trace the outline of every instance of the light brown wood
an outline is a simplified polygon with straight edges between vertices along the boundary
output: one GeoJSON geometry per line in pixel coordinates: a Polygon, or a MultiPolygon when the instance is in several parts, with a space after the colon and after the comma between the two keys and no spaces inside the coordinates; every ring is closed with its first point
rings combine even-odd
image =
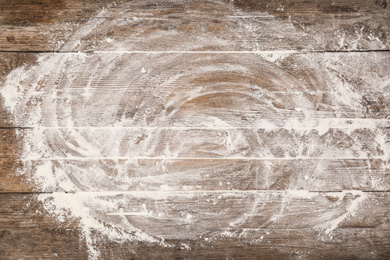
{"type": "MultiPolygon", "coordinates": [[[[12,119],[5,109],[0,110],[0,119],[3,126],[34,127],[30,117],[42,108],[43,116],[40,126],[55,127],[66,127],[68,123],[65,117],[71,115],[75,127],[98,127],[115,126],[116,122],[122,120],[121,126],[186,127],[198,127],[217,126],[215,120],[222,120],[226,126],[266,128],[267,119],[277,127],[297,128],[290,122],[296,119],[301,121],[300,127],[308,129],[325,126],[337,129],[340,120],[333,118],[341,118],[340,127],[356,128],[363,127],[387,127],[390,103],[389,86],[390,57],[388,53],[355,53],[277,54],[222,54],[218,53],[130,54],[121,52],[101,54],[50,54],[22,57],[28,64],[8,79],[4,79],[3,86],[8,86],[11,91],[18,88],[31,94],[22,96],[19,92],[15,98],[20,102],[12,119]],[[42,65],[32,65],[37,58],[42,59],[42,65]],[[46,106],[41,102],[50,98],[53,102],[46,106]],[[15,83],[14,78],[26,77],[22,82],[15,83]]],[[[4,62],[14,69],[11,60],[20,60],[7,54],[4,62]]]]}
{"type": "Polygon", "coordinates": [[[122,160],[110,160],[106,159],[98,160],[51,160],[51,165],[58,166],[69,172],[68,177],[73,181],[75,186],[65,189],[61,185],[61,180],[49,186],[43,188],[34,186],[31,182],[35,180],[33,174],[27,174],[15,175],[18,169],[27,169],[33,173],[48,161],[23,162],[11,160],[5,160],[1,161],[0,179],[2,183],[0,187],[1,192],[58,191],[72,191],[76,189],[87,190],[95,189],[104,191],[111,190],[117,191],[146,190],[157,191],[166,185],[176,191],[201,190],[281,190],[340,191],[344,190],[385,191],[390,190],[389,181],[389,170],[386,161],[375,159],[309,159],[285,160],[281,159],[269,160],[259,160],[247,159],[233,160],[225,159],[221,160],[209,159],[152,159],[122,160]],[[99,169],[112,169],[120,166],[123,171],[119,174],[117,170],[101,176],[92,184],[90,180],[96,175],[95,171],[99,169]],[[86,170],[86,174],[80,175],[86,170]]]}
{"type": "MultiPolygon", "coordinates": [[[[1,146],[15,148],[15,141],[21,141],[24,135],[36,140],[40,136],[51,137],[41,141],[49,146],[44,153],[41,152],[42,146],[31,146],[29,150],[33,157],[24,157],[20,161],[22,146],[13,151],[2,150],[1,179],[4,184],[1,190],[6,192],[15,191],[20,192],[32,190],[22,181],[19,186],[17,180],[34,178],[32,174],[14,176],[16,171],[34,173],[43,165],[48,163],[65,171],[78,188],[85,191],[94,190],[158,190],[161,185],[167,185],[175,190],[292,190],[331,191],[356,189],[370,191],[377,190],[390,191],[388,159],[386,153],[388,148],[375,140],[388,139],[389,133],[387,129],[378,130],[356,129],[348,133],[339,129],[331,129],[321,135],[315,130],[302,133],[284,129],[269,130],[259,129],[153,129],[115,128],[79,129],[73,132],[67,128],[46,130],[35,138],[33,129],[16,130],[12,129],[1,130],[3,138],[0,142],[1,146]],[[107,140],[112,136],[116,136],[113,143],[100,144],[94,148],[96,152],[90,156],[87,150],[75,150],[74,143],[79,135],[89,137],[90,146],[100,140],[107,140]],[[100,177],[102,181],[90,183],[100,168],[107,172],[100,177]],[[229,148],[238,140],[242,144],[238,147],[229,148]],[[15,184],[10,185],[11,179],[15,179],[15,184]],[[116,145],[117,139],[122,141],[116,145]]],[[[38,191],[61,191],[61,181],[38,191]]]]}
{"type": "Polygon", "coordinates": [[[176,0],[172,1],[0,0],[0,259],[314,259],[387,259],[390,255],[389,211],[390,169],[390,103],[389,8],[385,0],[360,1],[238,0],[230,1],[176,0]]]}

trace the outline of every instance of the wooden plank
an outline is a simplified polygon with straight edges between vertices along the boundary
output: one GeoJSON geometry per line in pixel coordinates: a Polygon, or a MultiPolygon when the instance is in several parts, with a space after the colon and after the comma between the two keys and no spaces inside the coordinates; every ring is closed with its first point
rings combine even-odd
{"type": "Polygon", "coordinates": [[[25,174],[19,174],[19,170],[23,168],[23,163],[13,160],[8,160],[0,159],[0,192],[30,192],[36,189],[36,184],[31,181],[31,177],[25,174]]]}
{"type": "Polygon", "coordinates": [[[264,1],[176,0],[172,1],[52,0],[0,0],[0,258],[9,259],[35,258],[94,259],[162,259],[185,258],[218,259],[242,258],[261,259],[357,259],[387,259],[390,254],[389,190],[390,130],[389,126],[390,100],[389,12],[386,1],[306,1],[280,0],[264,1]]]}
{"type": "Polygon", "coordinates": [[[16,184],[19,179],[35,181],[38,191],[105,190],[162,190],[166,189],[181,190],[231,190],[300,189],[321,191],[326,190],[360,189],[365,190],[390,190],[388,178],[390,171],[389,164],[389,129],[332,129],[320,134],[315,130],[299,132],[295,130],[279,129],[268,130],[262,129],[208,129],[186,128],[182,129],[104,128],[68,129],[50,128],[45,130],[39,129],[0,129],[3,137],[0,142],[3,160],[0,173],[4,182],[3,191],[31,191],[29,181],[16,184]],[[16,178],[14,186],[6,182],[13,179],[12,175],[16,178]],[[21,176],[14,176],[19,172],[21,176]],[[11,151],[5,148],[16,149],[11,151]]]}
{"type": "Polygon", "coordinates": [[[160,51],[187,51],[192,50],[227,51],[247,50],[251,51],[274,50],[367,50],[388,49],[389,22],[390,18],[386,1],[338,1],[336,5],[331,1],[295,1],[291,0],[231,1],[189,1],[185,0],[133,1],[120,2],[111,0],[87,1],[68,0],[64,1],[45,0],[35,1],[31,0],[17,1],[1,0],[0,5],[0,50],[11,51],[54,51],[117,50],[160,51]]]}
{"type": "Polygon", "coordinates": [[[22,53],[14,52],[6,53],[2,52],[4,53],[0,53],[0,79],[3,80],[6,75],[14,69],[27,64],[32,65],[35,61],[36,55],[26,53],[22,53]]]}
{"type": "MultiPolygon", "coordinates": [[[[77,180],[81,176],[93,177],[88,169],[95,163],[102,167],[107,166],[99,160],[112,161],[108,165],[119,165],[115,161],[122,160],[127,167],[136,167],[138,174],[147,169],[157,176],[161,176],[161,171],[138,164],[137,159],[149,159],[169,168],[175,179],[142,180],[138,177],[124,184],[136,189],[159,189],[161,185],[169,185],[180,190],[192,185],[197,189],[212,189],[205,179],[196,174],[190,176],[197,179],[195,186],[184,180],[189,172],[171,167],[179,159],[192,165],[194,159],[207,159],[201,165],[214,160],[204,173],[212,176],[217,189],[275,189],[340,190],[345,189],[388,190],[389,122],[387,117],[389,108],[388,84],[390,67],[389,55],[385,53],[311,54],[293,54],[282,56],[259,56],[251,54],[123,54],[96,54],[69,54],[31,55],[23,59],[30,64],[11,72],[3,84],[3,102],[8,104],[16,92],[16,102],[12,116],[4,109],[2,125],[8,127],[20,126],[34,128],[16,130],[4,130],[1,145],[8,148],[2,150],[3,163],[2,176],[15,185],[3,185],[3,191],[31,191],[28,181],[18,186],[21,177],[13,177],[17,157],[26,163],[33,158],[40,165],[51,158],[69,173],[83,168],[87,172],[71,178],[84,190],[87,179],[77,180]],[[241,177],[227,183],[224,178],[237,175],[241,177]],[[289,170],[284,170],[287,163],[293,163],[289,170]],[[264,169],[266,164],[272,169],[270,173],[264,169]],[[267,175],[270,181],[262,180],[267,175]],[[227,168],[225,162],[233,167],[227,168]]],[[[103,182],[94,184],[93,189],[117,189],[117,179],[112,187],[103,182]]],[[[39,190],[68,190],[57,183],[47,187],[35,187],[39,190]]],[[[33,170],[22,178],[34,180],[33,170]]],[[[19,62],[6,62],[10,68],[17,67],[19,62]]]]}
{"type": "Polygon", "coordinates": [[[0,192],[28,192],[33,190],[35,185],[31,181],[27,179],[28,176],[24,175],[21,170],[24,164],[20,161],[15,161],[20,157],[20,153],[23,149],[23,144],[22,140],[18,134],[20,130],[15,128],[11,128],[9,129],[0,129],[0,192]]]}
{"type": "Polygon", "coordinates": [[[41,126],[79,127],[124,126],[149,126],[158,127],[175,126],[218,127],[222,126],[249,127],[265,127],[271,124],[280,127],[289,126],[307,128],[326,126],[333,127],[339,124],[370,126],[374,126],[378,123],[386,127],[390,110],[390,98],[388,86],[390,66],[390,57],[388,53],[352,53],[264,55],[244,54],[132,54],[125,53],[93,54],[76,53],[78,54],[47,54],[36,57],[39,61],[38,65],[21,67],[9,74],[2,84],[1,93],[3,97],[4,108],[0,112],[0,125],[28,127],[41,126]],[[13,111],[11,119],[9,115],[5,109],[13,111]],[[355,122],[351,119],[365,119],[355,122]],[[327,121],[334,118],[341,120],[327,121]]]}
{"type": "MultiPolygon", "coordinates": [[[[19,67],[24,66],[31,66],[35,64],[36,59],[37,55],[24,53],[0,53],[0,84],[2,85],[6,79],[6,76],[13,70],[19,67]]],[[[0,98],[0,127],[5,127],[11,125],[12,115],[5,109],[4,104],[4,99],[2,95],[0,98]]]]}
{"type": "MultiPolygon", "coordinates": [[[[87,205],[92,215],[106,225],[107,229],[117,228],[122,231],[125,239],[113,241],[96,229],[89,234],[95,243],[89,245],[89,252],[100,253],[100,259],[120,258],[131,257],[168,259],[174,257],[211,259],[232,258],[267,259],[284,259],[299,258],[314,259],[323,258],[328,259],[385,258],[390,254],[388,212],[389,202],[388,193],[322,193],[313,195],[281,192],[260,194],[256,193],[241,193],[218,194],[211,193],[189,194],[181,194],[170,193],[162,196],[149,194],[107,196],[96,194],[91,196],[97,196],[102,200],[110,199],[124,206],[122,213],[127,216],[123,218],[118,215],[104,216],[102,210],[96,203],[87,205]],[[140,241],[133,237],[126,237],[126,229],[131,229],[129,225],[121,226],[124,221],[154,237],[157,242],[140,241]]],[[[42,208],[40,202],[36,202],[36,195],[1,194],[0,221],[2,228],[0,250],[5,259],[23,258],[28,251],[31,258],[53,258],[53,256],[76,259],[85,259],[87,255],[86,245],[79,242],[79,236],[85,235],[85,226],[74,221],[72,217],[55,220],[50,214],[51,210],[42,208]]],[[[76,194],[57,195],[77,201],[88,196],[76,194]]],[[[49,197],[54,195],[43,195],[49,197]]]]}
{"type": "Polygon", "coordinates": [[[38,212],[42,211],[42,204],[33,198],[37,195],[29,194],[17,194],[0,194],[0,254],[2,259],[51,259],[56,258],[79,259],[87,259],[88,255],[85,243],[81,240],[80,235],[77,229],[77,224],[74,220],[68,219],[60,226],[54,217],[48,214],[39,214],[38,212]]]}
{"type": "Polygon", "coordinates": [[[237,190],[286,190],[335,191],[347,190],[386,191],[390,190],[388,160],[370,159],[335,159],[259,160],[247,159],[233,160],[225,159],[221,160],[193,159],[152,159],[124,160],[81,160],[20,161],[8,160],[0,161],[1,168],[0,173],[1,186],[0,191],[5,192],[18,192],[41,191],[47,192],[60,191],[133,191],[137,190],[146,191],[155,191],[174,190],[178,191],[237,190]]]}
{"type": "MultiPolygon", "coordinates": [[[[26,146],[18,148],[20,159],[25,160],[66,160],[111,159],[115,160],[128,159],[249,159],[259,160],[268,159],[284,159],[288,160],[303,159],[388,159],[388,144],[390,140],[390,129],[384,128],[371,129],[367,128],[349,129],[328,128],[324,133],[316,130],[299,130],[278,128],[274,129],[252,128],[226,128],[222,127],[217,129],[178,128],[88,128],[72,129],[66,128],[32,129],[17,130],[20,134],[14,137],[14,129],[2,129],[3,137],[0,142],[5,147],[12,147],[14,142],[23,138],[26,146]]],[[[3,150],[0,155],[4,158],[14,157],[13,151],[3,150]]]]}
{"type": "Polygon", "coordinates": [[[1,146],[0,154],[0,158],[3,159],[14,159],[18,157],[18,154],[20,150],[22,150],[21,142],[22,140],[17,138],[18,134],[17,135],[18,130],[16,129],[0,129],[0,148],[1,146]]]}

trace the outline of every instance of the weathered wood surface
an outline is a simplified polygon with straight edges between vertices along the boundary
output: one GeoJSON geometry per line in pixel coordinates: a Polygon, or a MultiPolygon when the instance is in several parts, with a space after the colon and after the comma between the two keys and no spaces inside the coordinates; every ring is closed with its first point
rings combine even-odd
{"type": "Polygon", "coordinates": [[[348,132],[338,129],[331,129],[320,135],[316,130],[300,133],[293,130],[279,129],[274,130],[254,129],[159,129],[110,128],[64,129],[50,129],[37,131],[32,129],[17,130],[19,134],[15,135],[16,130],[10,129],[0,130],[3,136],[0,142],[3,147],[15,147],[15,140],[26,138],[32,142],[24,146],[29,148],[27,153],[20,147],[14,151],[3,150],[0,173],[3,185],[0,190],[5,192],[16,191],[21,192],[26,191],[26,183],[10,185],[10,180],[28,179],[41,182],[34,174],[50,169],[58,169],[52,173],[57,181],[33,190],[40,191],[78,191],[113,190],[120,191],[143,190],[159,190],[165,186],[173,190],[297,190],[301,189],[315,191],[346,190],[390,190],[388,156],[389,129],[380,130],[358,129],[348,132]],[[31,174],[14,176],[17,168],[31,174]],[[80,143],[80,136],[84,137],[84,143],[80,143]],[[68,186],[70,180],[74,185],[68,186]]]}
{"type": "MultiPolygon", "coordinates": [[[[107,240],[103,237],[98,237],[93,241],[101,250],[101,259],[169,259],[176,258],[199,259],[228,259],[237,258],[260,259],[289,259],[294,258],[317,259],[386,259],[389,254],[389,202],[388,193],[373,193],[353,194],[324,193],[311,195],[306,198],[292,195],[283,195],[279,193],[255,194],[218,194],[213,193],[187,194],[154,195],[145,193],[137,196],[126,195],[123,201],[125,220],[117,215],[105,217],[124,225],[132,224],[150,233],[168,235],[164,242],[158,239],[154,242],[126,241],[120,243],[107,240]],[[355,215],[348,211],[355,200],[360,200],[358,210],[355,215]],[[328,221],[339,218],[338,228],[331,233],[325,229],[334,227],[328,221]],[[183,235],[180,239],[168,238],[176,233],[183,235]],[[163,211],[162,215],[154,215],[163,211]],[[225,210],[228,204],[229,211],[225,210]]],[[[0,198],[1,225],[0,250],[3,259],[38,258],[45,259],[62,258],[83,259],[87,258],[85,245],[78,240],[77,223],[65,221],[52,226],[53,218],[33,201],[36,195],[22,194],[2,194],[0,198]]],[[[102,214],[102,209],[96,204],[91,210],[96,214],[102,214]]],[[[68,194],[71,200],[77,200],[81,197],[68,194]]]]}
{"type": "Polygon", "coordinates": [[[92,53],[26,55],[13,57],[9,54],[0,57],[6,72],[24,62],[28,64],[15,70],[2,80],[3,107],[13,110],[13,116],[5,109],[0,110],[0,126],[36,127],[38,122],[40,127],[133,127],[147,126],[158,127],[250,127],[268,128],[277,127],[308,129],[335,128],[388,127],[390,104],[389,85],[390,57],[389,53],[326,53],[304,54],[255,54],[214,53],[132,54],[120,52],[116,53],[92,53]],[[66,117],[72,117],[71,123],[66,117]]]}
{"type": "MultiPolygon", "coordinates": [[[[17,70],[3,80],[3,93],[9,93],[17,103],[13,117],[4,109],[2,124],[8,127],[28,127],[24,129],[3,129],[3,144],[10,148],[10,142],[27,137],[30,141],[11,152],[3,153],[4,166],[21,159],[27,169],[36,172],[38,165],[52,164],[69,172],[87,170],[85,174],[71,174],[70,178],[78,183],[77,188],[61,187],[60,181],[46,187],[40,191],[115,189],[113,190],[158,189],[162,184],[178,190],[189,189],[205,190],[212,189],[261,189],[302,189],[315,191],[352,189],[389,191],[389,119],[389,80],[390,62],[388,53],[329,53],[276,55],[230,54],[127,54],[94,54],[46,54],[39,56],[32,54],[21,56],[31,64],[17,70]],[[88,187],[83,183],[89,180],[99,168],[114,168],[119,165],[122,171],[119,176],[101,174],[101,182],[88,187]],[[128,181],[119,180],[123,175],[129,177],[128,181]],[[40,66],[34,62],[41,58],[40,66]],[[18,136],[11,136],[17,130],[18,136]],[[114,182],[109,185],[104,180],[114,182]]],[[[16,185],[5,185],[2,191],[23,191],[25,184],[20,187],[16,185]]],[[[3,64],[20,64],[8,54],[3,64]]],[[[2,171],[4,178],[9,178],[11,171],[6,168],[2,171]]],[[[13,99],[4,99],[10,103],[13,99]]]]}
{"type": "Polygon", "coordinates": [[[62,223],[58,223],[54,217],[42,212],[42,204],[35,199],[36,195],[30,194],[5,194],[3,192],[0,196],[0,251],[1,259],[54,259],[58,258],[63,259],[88,259],[87,250],[85,244],[80,240],[77,228],[77,222],[68,220],[62,223]]]}
{"type": "MultiPolygon", "coordinates": [[[[350,130],[330,129],[324,133],[319,134],[316,130],[301,133],[293,130],[279,129],[274,130],[225,128],[219,129],[146,129],[142,128],[74,129],[47,129],[39,131],[28,129],[18,130],[19,134],[38,142],[28,144],[28,154],[19,154],[23,160],[90,160],[111,159],[115,160],[138,159],[184,159],[237,160],[241,159],[266,160],[275,160],[319,159],[326,160],[349,159],[387,159],[387,152],[390,133],[389,129],[377,130],[364,129],[350,130]],[[82,135],[84,143],[80,141],[82,135]]],[[[14,136],[14,129],[4,129],[1,144],[7,147],[13,146],[13,140],[9,138],[14,136]]],[[[13,151],[3,150],[1,156],[5,158],[14,157],[13,151]]]]}
{"type": "Polygon", "coordinates": [[[201,190],[282,190],[339,191],[343,190],[386,191],[390,190],[389,179],[389,169],[386,161],[374,159],[353,159],[275,160],[263,160],[243,159],[237,160],[181,159],[165,159],[109,160],[105,159],[97,160],[71,160],[58,160],[25,162],[9,160],[1,161],[1,191],[6,192],[45,191],[88,191],[92,190],[111,191],[122,191],[147,190],[156,191],[165,189],[182,191],[201,190]],[[51,175],[60,179],[39,187],[35,187],[28,182],[44,182],[45,178],[41,179],[33,174],[49,167],[54,167],[58,170],[51,175]],[[31,171],[31,174],[15,175],[17,167],[31,171]],[[60,170],[66,171],[64,175],[60,170]],[[70,180],[72,184],[68,185],[70,180]]]}
{"type": "Polygon", "coordinates": [[[2,0],[0,4],[0,50],[11,51],[57,51],[114,50],[118,49],[105,41],[108,38],[115,42],[121,43],[121,49],[143,51],[234,50],[323,50],[383,50],[389,48],[389,24],[390,14],[386,0],[333,1],[310,1],[276,0],[246,1],[242,0],[228,1],[164,1],[114,1],[108,0],[90,1],[84,0],[80,1],[72,0],[63,1],[51,0],[30,1],[2,0]],[[152,35],[157,42],[150,41],[152,35]]]}
{"type": "Polygon", "coordinates": [[[195,1],[73,1],[12,1],[0,0],[0,259],[85,258],[115,259],[247,259],[387,259],[390,255],[389,230],[390,150],[389,109],[390,103],[389,8],[386,1],[195,1]]]}

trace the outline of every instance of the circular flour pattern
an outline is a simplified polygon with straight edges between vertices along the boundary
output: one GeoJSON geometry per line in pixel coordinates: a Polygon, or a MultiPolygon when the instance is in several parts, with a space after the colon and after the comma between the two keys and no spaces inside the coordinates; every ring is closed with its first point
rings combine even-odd
{"type": "MultiPolygon", "coordinates": [[[[233,161],[261,158],[299,157],[299,151],[293,150],[281,155],[275,144],[267,144],[262,140],[258,131],[297,127],[296,123],[308,116],[306,111],[315,109],[319,102],[308,95],[312,90],[301,80],[274,63],[288,58],[288,54],[254,54],[260,43],[250,42],[235,47],[241,38],[253,34],[250,20],[217,19],[219,28],[235,28],[231,31],[210,29],[211,23],[200,14],[188,16],[187,23],[189,32],[183,29],[139,31],[139,35],[125,38],[108,37],[110,31],[133,26],[148,27],[152,20],[137,18],[125,12],[117,20],[119,7],[108,7],[78,29],[63,45],[62,50],[97,49],[106,51],[40,54],[36,65],[21,67],[9,73],[4,89],[5,104],[15,116],[15,123],[34,128],[24,133],[23,172],[31,176],[38,190],[55,192],[41,197],[46,209],[58,216],[79,218],[92,258],[98,255],[92,231],[96,231],[116,241],[143,240],[161,243],[166,239],[194,239],[206,234],[220,233],[228,228],[243,225],[272,195],[277,200],[284,196],[297,196],[275,193],[237,192],[218,193],[217,189],[232,189],[239,188],[248,171],[256,166],[247,161],[246,166],[234,170],[238,177],[231,176],[228,183],[216,181],[206,173],[222,174],[220,168],[225,159],[227,167],[235,168],[233,161]],[[229,214],[229,209],[240,208],[240,215],[229,214]],[[246,48],[249,52],[234,52],[235,48],[246,48]],[[201,192],[206,186],[209,191],[201,192]]],[[[295,31],[291,24],[273,19],[264,30],[271,33],[288,28],[299,37],[300,33],[295,31]]],[[[216,2],[211,4],[229,17],[241,12],[227,4],[216,2]]],[[[267,225],[277,218],[268,212],[284,211],[275,202],[261,220],[262,226],[267,225]]],[[[338,98],[359,108],[359,96],[351,94],[338,98]]],[[[333,83],[323,81],[319,89],[326,88],[333,83]]],[[[281,130],[274,135],[291,134],[281,130]]]]}

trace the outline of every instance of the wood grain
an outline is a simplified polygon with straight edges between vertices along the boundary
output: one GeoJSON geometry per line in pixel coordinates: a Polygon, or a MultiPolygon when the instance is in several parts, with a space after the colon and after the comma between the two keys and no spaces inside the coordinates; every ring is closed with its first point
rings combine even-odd
{"type": "MultiPolygon", "coordinates": [[[[270,123],[278,127],[295,127],[298,119],[300,127],[309,129],[323,126],[336,127],[340,125],[353,128],[363,127],[388,127],[389,103],[390,105],[389,86],[390,57],[388,53],[347,53],[266,55],[242,54],[182,54],[130,54],[121,52],[116,54],[109,53],[105,54],[47,54],[25,58],[33,64],[35,59],[41,59],[41,65],[25,65],[2,81],[4,86],[13,98],[8,102],[19,101],[12,119],[5,109],[0,110],[0,122],[2,126],[32,127],[37,123],[32,119],[41,109],[43,114],[40,126],[55,127],[67,127],[69,122],[66,118],[71,115],[73,127],[138,126],[169,127],[173,126],[206,127],[230,126],[237,127],[264,127],[270,123]],[[332,120],[339,117],[345,121],[332,120]],[[20,82],[15,82],[15,78],[20,78],[20,82]]],[[[5,57],[5,63],[9,64],[10,57],[5,57]]]]}
{"type": "MultiPolygon", "coordinates": [[[[162,258],[219,259],[223,258],[278,259],[304,258],[309,259],[385,259],[389,253],[389,214],[387,210],[389,201],[387,193],[366,193],[368,197],[361,204],[358,214],[348,216],[331,235],[312,228],[314,224],[323,224],[327,219],[345,214],[345,209],[354,200],[360,198],[356,195],[346,194],[341,200],[334,194],[321,194],[311,199],[297,198],[282,202],[280,195],[271,193],[265,196],[259,203],[257,210],[251,211],[255,194],[243,195],[239,194],[220,197],[216,194],[195,194],[200,203],[190,210],[186,201],[194,201],[188,198],[161,200],[156,204],[151,200],[146,201],[151,216],[128,216],[128,221],[145,229],[152,229],[155,225],[148,225],[153,219],[153,211],[156,207],[165,209],[166,218],[158,218],[161,228],[153,232],[173,234],[169,230],[177,230],[176,234],[183,234],[182,230],[187,230],[188,237],[195,233],[198,238],[166,239],[163,246],[144,242],[130,242],[118,243],[99,238],[95,241],[101,249],[101,259],[121,259],[134,258],[139,259],[162,258]],[[210,212],[218,212],[224,203],[231,204],[230,211],[225,212],[218,225],[213,225],[210,218],[198,219],[204,217],[203,211],[210,212]],[[244,213],[246,208],[251,213],[246,222],[231,227],[228,223],[244,213]],[[202,221],[208,223],[209,227],[200,231],[195,228],[201,226],[202,221]],[[189,225],[186,215],[190,213],[193,217],[194,225],[189,225]],[[281,214],[271,222],[274,210],[281,214]],[[219,229],[224,229],[224,234],[215,233],[219,229]],[[183,220],[183,225],[178,225],[177,219],[183,220]],[[283,202],[285,210],[280,211],[283,202]]],[[[30,258],[37,256],[43,259],[62,258],[83,259],[87,258],[83,244],[78,240],[76,223],[57,223],[41,210],[33,199],[37,195],[3,194],[0,199],[2,221],[0,250],[4,259],[17,259],[26,256],[25,252],[29,252],[30,258]]],[[[139,196],[132,199],[128,195],[127,206],[132,210],[137,210],[139,206],[136,202],[146,203],[139,196]]]]}
{"type": "Polygon", "coordinates": [[[89,1],[77,1],[73,0],[61,1],[48,0],[32,1],[15,1],[1,0],[0,26],[0,50],[9,51],[58,51],[115,50],[105,41],[107,37],[116,42],[125,43],[125,50],[154,51],[188,51],[197,46],[196,50],[251,50],[384,50],[389,48],[389,29],[388,24],[389,14],[386,0],[354,1],[339,1],[335,3],[328,1],[295,1],[291,0],[255,1],[188,1],[184,0],[171,2],[162,0],[156,1],[113,1],[109,0],[89,1]],[[79,35],[74,33],[87,24],[97,25],[99,30],[79,35]],[[146,40],[152,35],[159,35],[158,44],[146,40]],[[200,37],[208,40],[207,46],[199,46],[200,37]],[[65,43],[73,38],[73,43],[80,41],[75,45],[65,43]]]}
{"type": "Polygon", "coordinates": [[[0,253],[2,259],[51,259],[55,258],[70,259],[88,259],[87,251],[84,243],[80,239],[80,235],[77,230],[77,223],[74,221],[66,221],[59,224],[51,215],[42,213],[42,205],[33,198],[37,195],[29,194],[6,194],[2,193],[0,197],[0,253]]]}
{"type": "Polygon", "coordinates": [[[390,190],[389,181],[389,170],[386,161],[375,159],[321,159],[307,160],[303,159],[295,160],[264,160],[242,159],[238,160],[188,159],[153,159],[121,160],[110,160],[106,159],[96,160],[67,160],[35,161],[31,162],[7,160],[1,161],[1,173],[0,178],[2,182],[1,192],[56,191],[87,191],[91,190],[114,191],[150,190],[157,191],[166,187],[179,191],[204,190],[285,190],[338,191],[345,190],[386,191],[390,190]],[[65,171],[66,175],[52,173],[60,179],[51,185],[37,188],[30,182],[41,181],[33,175],[38,169],[47,163],[65,171]],[[64,180],[74,182],[71,187],[63,188],[64,180]],[[31,173],[19,175],[14,175],[17,170],[26,172],[27,168],[31,173]],[[120,166],[121,171],[114,170],[120,166]],[[105,168],[110,172],[104,173],[105,168]],[[87,171],[86,175],[81,173],[87,171]]]}
{"type": "Polygon", "coordinates": [[[9,128],[7,129],[0,129],[0,192],[27,192],[32,190],[34,186],[25,178],[28,177],[21,174],[18,174],[23,166],[22,162],[15,162],[20,156],[18,155],[22,149],[21,145],[23,140],[18,136],[19,129],[13,128],[9,128]]]}
{"type": "Polygon", "coordinates": [[[113,1],[109,0],[0,0],[0,259],[362,259],[388,259],[390,255],[390,198],[390,102],[389,9],[387,0],[352,1],[250,0],[113,1]]]}
{"type": "MultiPolygon", "coordinates": [[[[22,134],[29,138],[33,138],[41,143],[33,143],[29,145],[29,155],[23,156],[23,160],[83,160],[116,159],[120,160],[133,159],[217,159],[243,159],[264,160],[283,159],[287,160],[306,159],[380,159],[387,160],[387,143],[389,142],[390,130],[386,129],[359,129],[355,130],[331,129],[321,134],[315,130],[300,132],[295,130],[279,129],[270,130],[266,129],[231,129],[227,128],[213,129],[147,129],[139,128],[73,129],[46,129],[40,131],[27,129],[19,130],[19,139],[22,134]],[[84,137],[85,144],[78,140],[79,135],[84,137]],[[106,140],[105,144],[100,142],[106,140]],[[46,146],[45,151],[41,149],[46,146]]],[[[7,129],[2,131],[3,135],[1,142],[5,147],[12,147],[12,142],[18,139],[11,137],[15,130],[7,129]]],[[[15,157],[12,151],[4,150],[3,158],[15,157]]]]}

